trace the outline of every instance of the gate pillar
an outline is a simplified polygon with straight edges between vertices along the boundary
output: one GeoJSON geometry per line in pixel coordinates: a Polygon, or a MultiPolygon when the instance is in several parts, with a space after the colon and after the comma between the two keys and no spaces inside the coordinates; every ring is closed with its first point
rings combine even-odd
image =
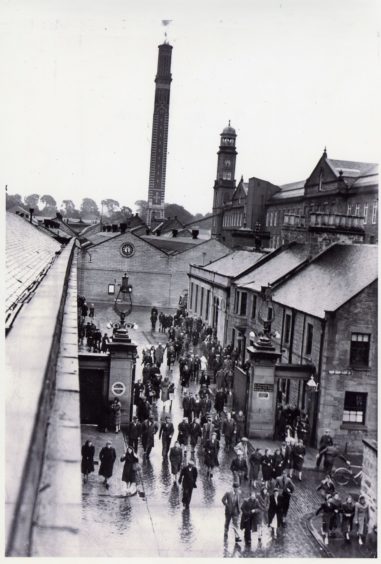
{"type": "Polygon", "coordinates": [[[111,401],[116,397],[120,400],[122,408],[121,413],[121,423],[122,427],[127,425],[130,421],[132,416],[133,402],[133,392],[137,352],[137,346],[131,342],[126,329],[121,329],[114,332],[112,340],[109,344],[110,358],[110,373],[108,393],[108,400],[111,401]]]}
{"type": "Polygon", "coordinates": [[[277,351],[271,341],[267,336],[262,336],[247,349],[250,355],[251,364],[246,423],[246,430],[249,437],[266,438],[273,438],[275,417],[276,401],[276,394],[275,367],[277,360],[281,357],[281,353],[277,351]]]}

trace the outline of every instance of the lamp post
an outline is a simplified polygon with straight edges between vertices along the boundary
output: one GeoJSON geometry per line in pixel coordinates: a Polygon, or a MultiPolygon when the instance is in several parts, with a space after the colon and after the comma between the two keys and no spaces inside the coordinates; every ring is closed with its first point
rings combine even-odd
{"type": "Polygon", "coordinates": [[[119,317],[119,322],[110,323],[113,329],[112,341],[109,343],[110,359],[110,374],[109,381],[108,400],[111,401],[117,396],[122,403],[122,427],[125,427],[132,417],[133,404],[132,400],[136,366],[137,350],[136,345],[132,343],[129,337],[127,329],[136,326],[132,323],[127,323],[126,319],[132,310],[132,286],[129,282],[129,278],[126,272],[123,276],[117,296],[114,303],[114,310],[119,317]]]}
{"type": "Polygon", "coordinates": [[[129,278],[126,272],[124,273],[118,294],[117,295],[114,304],[114,311],[119,315],[120,323],[113,323],[113,340],[128,340],[130,341],[127,329],[128,327],[132,327],[135,325],[126,323],[126,317],[132,312],[132,286],[129,282],[129,278]]]}

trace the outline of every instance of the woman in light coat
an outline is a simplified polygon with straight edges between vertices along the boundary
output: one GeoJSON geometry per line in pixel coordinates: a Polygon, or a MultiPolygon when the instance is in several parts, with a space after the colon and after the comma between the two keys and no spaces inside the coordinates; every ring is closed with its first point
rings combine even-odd
{"type": "Polygon", "coordinates": [[[366,538],[369,520],[369,507],[363,495],[360,495],[359,499],[355,505],[355,514],[354,519],[355,523],[358,528],[358,534],[359,544],[362,545],[366,538]]]}

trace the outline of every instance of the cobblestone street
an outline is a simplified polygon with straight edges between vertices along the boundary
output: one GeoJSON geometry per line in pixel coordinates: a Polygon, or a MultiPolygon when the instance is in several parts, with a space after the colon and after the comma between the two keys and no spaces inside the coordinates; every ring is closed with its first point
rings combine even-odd
{"type": "MultiPolygon", "coordinates": [[[[98,432],[96,426],[83,425],[82,430],[82,442],[89,438],[94,442],[97,460],[101,446],[111,439],[117,452],[117,458],[109,490],[105,489],[97,473],[90,475],[88,483],[83,485],[83,503],[81,556],[117,557],[132,556],[243,557],[316,557],[326,556],[325,552],[310,533],[307,526],[307,516],[316,511],[321,502],[321,497],[315,490],[323,475],[311,468],[314,458],[313,448],[308,460],[310,468],[305,470],[302,483],[295,481],[295,493],[292,497],[288,516],[287,527],[279,531],[278,539],[273,540],[268,533],[259,547],[254,532],[251,548],[247,549],[242,541],[241,545],[235,544],[233,531],[229,532],[228,542],[224,543],[224,508],[220,500],[232,483],[232,476],[229,468],[233,453],[225,451],[222,438],[219,456],[220,466],[215,469],[212,481],[206,477],[206,470],[200,458],[200,446],[196,451],[195,459],[199,475],[189,510],[183,510],[181,500],[181,487],[173,482],[168,461],[162,459],[161,442],[156,435],[154,448],[149,461],[145,458],[140,444],[138,454],[141,465],[145,497],[138,495],[128,498],[124,497],[121,480],[122,464],[119,460],[124,453],[124,440],[121,434],[98,432]]],[[[139,329],[130,331],[131,339],[138,344],[139,356],[143,346],[160,341],[165,343],[166,335],[156,332],[153,336],[148,327],[148,311],[140,311],[132,315],[130,320],[138,323],[139,329]]],[[[176,364],[172,376],[176,389],[171,415],[176,430],[182,418],[180,387],[178,383],[178,369],[176,364]]],[[[114,317],[110,310],[97,312],[97,319],[104,333],[106,323],[114,317]]],[[[261,448],[265,443],[274,448],[275,444],[270,441],[254,441],[261,448]]],[[[160,400],[155,416],[159,422],[162,415],[160,400]]],[[[136,379],[141,378],[141,357],[138,361],[136,379]]],[[[242,487],[244,497],[248,495],[248,484],[242,487]]],[[[163,375],[166,368],[165,362],[162,367],[163,375]]],[[[190,390],[195,391],[195,383],[190,390]]]]}

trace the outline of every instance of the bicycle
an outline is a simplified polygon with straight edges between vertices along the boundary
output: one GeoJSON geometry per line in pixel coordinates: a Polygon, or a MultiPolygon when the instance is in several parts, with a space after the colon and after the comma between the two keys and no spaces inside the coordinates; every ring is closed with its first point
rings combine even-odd
{"type": "Polygon", "coordinates": [[[362,470],[362,466],[351,465],[351,468],[345,467],[340,467],[335,470],[332,475],[332,480],[341,486],[345,486],[351,483],[355,484],[357,486],[361,486],[361,480],[363,472],[362,470]],[[352,468],[360,468],[359,472],[355,474],[352,470],[352,468]]]}

